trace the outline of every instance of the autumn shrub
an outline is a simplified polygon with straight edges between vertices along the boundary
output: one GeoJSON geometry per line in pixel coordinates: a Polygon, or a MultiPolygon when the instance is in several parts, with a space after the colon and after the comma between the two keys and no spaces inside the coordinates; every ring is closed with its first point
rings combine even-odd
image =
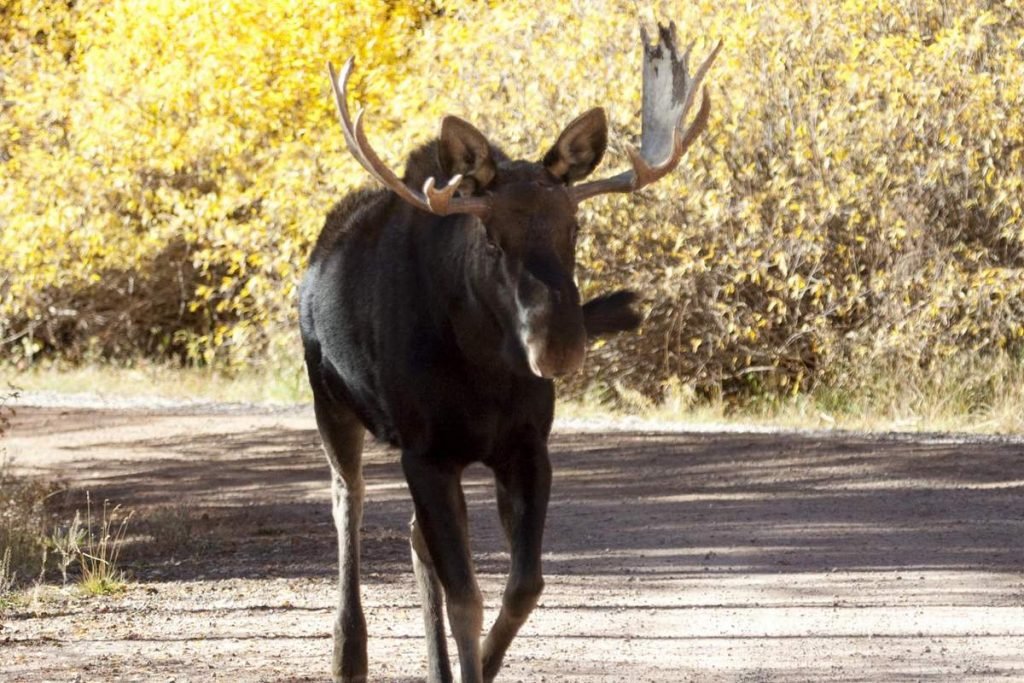
{"type": "MultiPolygon", "coordinates": [[[[433,134],[443,113],[460,113],[513,155],[538,158],[569,119],[593,105],[605,105],[613,132],[601,174],[626,167],[624,147],[639,136],[639,53],[636,3],[624,0],[536,4],[498,1],[244,3],[0,0],[0,338],[7,354],[28,358],[44,353],[74,358],[152,356],[227,367],[264,359],[270,347],[295,348],[295,288],[307,254],[329,206],[347,191],[370,181],[345,150],[328,94],[323,62],[357,56],[353,96],[368,108],[367,133],[393,165],[433,134]]],[[[626,285],[644,293],[647,316],[642,332],[594,344],[586,379],[610,388],[656,395],[674,381],[705,395],[779,395],[831,384],[847,386],[851,372],[880,367],[923,367],[955,356],[998,353],[1019,357],[1024,344],[1024,174],[1024,12],[1018,3],[927,0],[855,0],[823,2],[660,2],[657,14],[674,18],[702,56],[719,37],[726,44],[709,78],[714,107],[709,128],[672,177],[632,197],[607,196],[589,202],[581,209],[580,280],[586,295],[626,285]]]]}
{"type": "Polygon", "coordinates": [[[232,363],[258,356],[291,315],[295,281],[309,243],[332,196],[353,186],[362,178],[335,170],[340,161],[331,110],[325,106],[322,72],[325,56],[357,52],[388,75],[406,36],[420,22],[420,9],[381,2],[267,3],[57,2],[4,2],[6,34],[0,58],[0,91],[6,113],[0,125],[0,153],[5,169],[0,185],[2,327],[0,336],[29,356],[44,350],[74,356],[171,355],[188,362],[232,363]],[[379,34],[371,46],[362,37],[379,34]]]}

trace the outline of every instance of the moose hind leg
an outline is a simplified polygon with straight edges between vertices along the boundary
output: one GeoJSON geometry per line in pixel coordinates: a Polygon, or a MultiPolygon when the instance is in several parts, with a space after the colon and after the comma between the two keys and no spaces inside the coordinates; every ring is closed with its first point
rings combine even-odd
{"type": "Polygon", "coordinates": [[[332,473],[333,518],[337,532],[339,551],[339,604],[334,627],[334,643],[332,663],[333,681],[347,683],[362,683],[366,681],[367,671],[366,627],[359,589],[360,541],[359,532],[361,524],[364,493],[361,460],[365,429],[352,412],[344,405],[331,399],[320,382],[314,381],[311,372],[316,420],[332,473]]]}
{"type": "Polygon", "coordinates": [[[493,681],[501,667],[504,656],[510,644],[535,607],[544,586],[541,567],[542,540],[551,482],[551,469],[545,446],[540,445],[530,453],[524,453],[519,457],[509,460],[508,464],[495,472],[496,494],[500,519],[511,549],[511,566],[499,614],[484,642],[482,653],[482,669],[485,682],[493,681]]]}
{"type": "Polygon", "coordinates": [[[446,638],[442,587],[425,541],[414,516],[410,525],[411,534],[410,539],[411,553],[414,571],[422,603],[424,624],[427,639],[428,661],[428,683],[451,683],[453,679],[451,671],[446,638]]]}
{"type": "Polygon", "coordinates": [[[332,481],[333,501],[333,518],[337,530],[339,549],[339,604],[334,627],[334,644],[332,662],[332,675],[335,681],[346,683],[364,683],[367,673],[367,636],[365,619],[361,603],[359,581],[360,549],[359,529],[361,525],[364,486],[361,478],[354,480],[335,474],[332,481]]]}

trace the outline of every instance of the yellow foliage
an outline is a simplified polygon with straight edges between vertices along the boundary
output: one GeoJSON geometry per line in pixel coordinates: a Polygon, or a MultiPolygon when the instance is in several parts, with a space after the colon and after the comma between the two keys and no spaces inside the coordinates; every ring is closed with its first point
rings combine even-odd
{"type": "MultiPolygon", "coordinates": [[[[393,166],[432,134],[448,111],[470,119],[515,157],[539,158],[566,121],[593,105],[605,105],[613,130],[603,171],[625,168],[624,144],[637,139],[640,79],[636,5],[630,0],[553,3],[437,1],[243,2],[80,0],[76,3],[0,0],[0,341],[18,354],[174,355],[186,362],[233,364],[259,357],[273,339],[293,343],[295,286],[329,205],[369,179],[344,149],[324,76],[324,62],[357,56],[354,96],[368,108],[368,133],[393,166]]],[[[649,297],[649,315],[641,335],[623,336],[594,349],[589,367],[606,382],[654,392],[674,375],[708,391],[800,391],[845,363],[897,357],[916,364],[952,354],[1024,347],[1024,11],[1011,2],[948,3],[941,0],[850,0],[832,3],[705,1],[660,3],[659,11],[698,39],[696,55],[721,37],[726,45],[710,76],[713,110],[708,131],[673,177],[635,197],[601,197],[582,208],[581,280],[588,294],[631,285],[649,297]]]]}

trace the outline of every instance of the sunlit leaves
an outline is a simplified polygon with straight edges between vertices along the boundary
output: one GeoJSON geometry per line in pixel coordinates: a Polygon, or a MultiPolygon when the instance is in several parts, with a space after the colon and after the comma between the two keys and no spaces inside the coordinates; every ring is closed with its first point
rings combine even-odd
{"type": "MultiPolygon", "coordinates": [[[[58,353],[176,354],[184,360],[234,364],[259,356],[270,340],[294,336],[294,292],[306,257],[331,203],[368,179],[345,150],[327,92],[324,63],[357,56],[354,97],[367,108],[368,133],[392,165],[435,133],[441,116],[454,112],[470,119],[514,156],[538,159],[570,118],[592,106],[605,106],[612,128],[611,146],[599,174],[625,168],[624,145],[639,136],[639,57],[635,2],[624,0],[549,3],[542,12],[523,2],[241,2],[82,0],[76,3],[0,1],[0,340],[23,334],[32,353],[40,339],[58,353]]],[[[649,314],[641,335],[624,335],[594,349],[587,376],[654,392],[673,375],[705,391],[796,391],[827,376],[838,360],[861,362],[892,354],[923,365],[939,355],[1021,347],[1024,340],[1024,14],[1015,3],[948,3],[937,0],[852,0],[825,2],[657,2],[702,54],[720,37],[726,45],[709,78],[713,107],[710,126],[674,176],[632,197],[601,197],[581,209],[580,280],[588,295],[628,284],[647,295],[649,314]]]]}

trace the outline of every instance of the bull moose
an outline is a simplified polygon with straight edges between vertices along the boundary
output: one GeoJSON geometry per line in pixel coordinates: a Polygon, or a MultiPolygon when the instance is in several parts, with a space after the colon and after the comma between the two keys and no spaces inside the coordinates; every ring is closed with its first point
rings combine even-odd
{"type": "Polygon", "coordinates": [[[711,103],[705,88],[695,119],[684,129],[684,119],[721,42],[690,76],[687,66],[690,50],[678,53],[675,25],[659,26],[655,43],[641,30],[643,49],[642,133],[640,149],[627,148],[633,169],[601,180],[582,182],[600,163],[608,141],[604,109],[593,108],[569,123],[539,162],[511,159],[468,122],[451,115],[443,118],[439,137],[410,154],[402,179],[387,167],[367,141],[360,116],[350,117],[346,91],[354,60],[346,62],[340,78],[329,64],[330,78],[349,151],[383,188],[358,190],[346,196],[330,211],[314,249],[300,292],[300,326],[317,425],[333,475],[333,514],[339,541],[340,601],[335,623],[332,673],[335,681],[364,681],[367,675],[366,628],[359,587],[361,518],[364,494],[361,458],[365,430],[400,449],[402,469],[412,498],[411,559],[423,605],[430,682],[453,680],[446,644],[445,613],[456,645],[463,683],[494,680],[512,640],[538,601],[542,588],[542,540],[551,479],[547,443],[554,413],[554,377],[578,370],[583,362],[588,337],[636,328],[640,321],[631,291],[619,291],[582,304],[574,276],[578,204],[601,193],[636,191],[670,173],[707,124],[711,103]],[[466,506],[461,484],[462,470],[477,461],[493,470],[498,511],[510,547],[511,566],[498,617],[481,645],[483,609],[469,548],[466,506]]]}

